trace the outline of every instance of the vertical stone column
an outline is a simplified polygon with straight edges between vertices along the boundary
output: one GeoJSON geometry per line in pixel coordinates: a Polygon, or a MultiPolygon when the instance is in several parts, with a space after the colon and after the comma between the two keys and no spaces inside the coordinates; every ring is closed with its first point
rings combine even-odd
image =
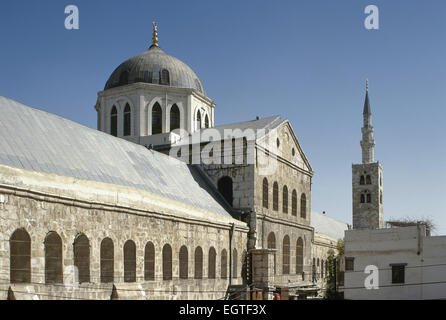
{"type": "Polygon", "coordinates": [[[274,257],[277,250],[275,249],[251,249],[250,252],[252,256],[252,263],[251,267],[252,271],[252,281],[253,287],[263,290],[264,299],[268,299],[272,298],[272,293],[274,289],[272,285],[274,281],[274,257]]]}

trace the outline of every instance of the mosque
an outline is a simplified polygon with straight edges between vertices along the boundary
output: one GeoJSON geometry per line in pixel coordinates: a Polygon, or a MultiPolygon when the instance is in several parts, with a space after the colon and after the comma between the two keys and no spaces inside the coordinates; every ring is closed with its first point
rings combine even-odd
{"type": "Polygon", "coordinates": [[[313,169],[300,145],[289,120],[274,116],[219,126],[214,126],[216,102],[206,95],[203,83],[189,66],[164,52],[159,44],[157,27],[154,23],[152,43],[148,50],[124,62],[116,68],[100,92],[95,106],[98,131],[0,96],[0,269],[3,280],[0,285],[0,299],[195,299],[270,299],[275,291],[284,298],[297,299],[323,295],[330,252],[334,252],[348,225],[311,210],[313,169]]]}

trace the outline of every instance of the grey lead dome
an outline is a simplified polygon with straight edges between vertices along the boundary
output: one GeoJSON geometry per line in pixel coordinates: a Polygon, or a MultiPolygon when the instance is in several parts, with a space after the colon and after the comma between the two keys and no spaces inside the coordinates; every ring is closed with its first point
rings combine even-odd
{"type": "Polygon", "coordinates": [[[162,85],[168,85],[172,87],[185,88],[193,89],[203,94],[205,94],[201,81],[192,69],[180,60],[167,54],[159,46],[153,45],[145,52],[129,59],[120,65],[112,74],[106,84],[104,90],[140,82],[157,84],[162,85]],[[161,81],[161,74],[163,70],[168,70],[169,82],[161,81]]]}

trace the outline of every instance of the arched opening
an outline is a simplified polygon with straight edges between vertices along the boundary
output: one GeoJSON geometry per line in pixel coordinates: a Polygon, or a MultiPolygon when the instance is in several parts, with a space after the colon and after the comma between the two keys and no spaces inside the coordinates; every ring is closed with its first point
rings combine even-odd
{"type": "Polygon", "coordinates": [[[177,105],[175,104],[171,107],[170,114],[170,131],[172,131],[180,128],[180,111],[177,105]]]}
{"type": "Polygon", "coordinates": [[[110,134],[116,137],[117,137],[118,133],[117,131],[118,123],[118,118],[116,105],[115,107],[114,105],[111,111],[111,115],[110,130],[110,134]]]}
{"type": "MultiPolygon", "coordinates": [[[[267,241],[267,245],[268,249],[276,249],[276,240],[275,235],[272,231],[268,236],[267,241]]],[[[274,274],[276,274],[276,254],[274,254],[274,274]]]]}
{"type": "Polygon", "coordinates": [[[304,192],[301,196],[301,218],[306,219],[307,206],[305,205],[307,204],[306,195],[304,192]]]}
{"type": "MultiPolygon", "coordinates": [[[[144,279],[147,281],[154,281],[155,279],[155,251],[154,244],[151,242],[147,242],[147,243],[145,247],[144,262],[144,279]]],[[[163,253],[164,255],[164,250],[163,253]]]]}
{"type": "Polygon", "coordinates": [[[369,175],[367,175],[366,178],[366,184],[368,185],[372,184],[371,180],[371,176],[369,175]]]}
{"type": "Polygon", "coordinates": [[[114,283],[114,246],[113,242],[110,238],[106,238],[102,240],[100,250],[100,259],[101,279],[101,283],[114,283]]]}
{"type": "Polygon", "coordinates": [[[273,209],[274,211],[278,211],[279,205],[278,207],[279,191],[278,183],[276,182],[274,182],[273,187],[273,209]]]}
{"type": "Polygon", "coordinates": [[[74,242],[74,266],[77,267],[79,280],[79,283],[86,283],[90,282],[90,247],[88,238],[84,234],[80,234],[82,235],[77,236],[74,242]]]}
{"type": "Polygon", "coordinates": [[[264,178],[263,181],[263,187],[262,198],[263,206],[264,208],[268,208],[268,182],[267,178],[264,178]]]}
{"type": "Polygon", "coordinates": [[[228,203],[232,206],[233,206],[233,182],[231,178],[227,176],[226,176],[219,179],[218,184],[218,189],[219,191],[228,203]]]}
{"type": "Polygon", "coordinates": [[[135,243],[131,240],[128,240],[124,245],[124,282],[136,282],[136,247],[135,243]]]}
{"type": "Polygon", "coordinates": [[[163,263],[163,280],[172,280],[172,249],[170,245],[169,244],[165,244],[162,251],[163,263]]]}
{"type": "Polygon", "coordinates": [[[360,202],[363,203],[365,203],[365,195],[363,194],[361,194],[360,198],[360,202]]]}
{"type": "Polygon", "coordinates": [[[197,279],[202,279],[203,275],[203,252],[201,247],[197,247],[195,251],[194,260],[195,269],[194,272],[194,278],[197,279]]]}
{"type": "Polygon", "coordinates": [[[45,252],[45,284],[58,284],[63,283],[63,272],[62,249],[62,241],[59,235],[55,232],[50,232],[46,237],[44,242],[45,252]]]}
{"type": "Polygon", "coordinates": [[[283,272],[281,272],[285,275],[290,274],[290,239],[288,235],[286,235],[283,240],[283,262],[282,266],[283,268],[283,272]]]}
{"type": "Polygon", "coordinates": [[[381,190],[380,193],[380,204],[383,204],[383,194],[381,190]]]}
{"type": "Polygon", "coordinates": [[[233,259],[232,274],[233,278],[237,278],[238,276],[238,253],[236,248],[234,248],[233,251],[233,259]]]}
{"type": "Polygon", "coordinates": [[[179,278],[182,279],[188,279],[188,250],[186,246],[182,246],[180,249],[179,254],[179,278]]]}
{"type": "Polygon", "coordinates": [[[299,237],[296,244],[296,273],[298,274],[302,274],[303,272],[304,251],[304,246],[303,241],[301,237],[299,237]]]}
{"type": "Polygon", "coordinates": [[[210,126],[209,116],[207,114],[205,117],[205,128],[209,128],[210,126]]]}
{"type": "Polygon", "coordinates": [[[196,126],[197,130],[200,130],[202,127],[202,122],[200,121],[202,121],[201,117],[201,113],[198,109],[196,117],[196,126]]]}
{"type": "Polygon", "coordinates": [[[169,71],[167,69],[163,69],[160,74],[160,84],[163,85],[170,85],[170,78],[169,71]]]}
{"type": "Polygon", "coordinates": [[[23,229],[17,229],[12,235],[10,239],[10,283],[31,283],[31,239],[28,233],[23,229]]]}
{"type": "Polygon", "coordinates": [[[360,181],[360,185],[364,185],[365,183],[365,177],[362,175],[361,174],[360,181]]]}
{"type": "Polygon", "coordinates": [[[123,125],[124,131],[124,136],[130,136],[131,134],[131,109],[129,104],[126,104],[124,111],[123,125]]]}
{"type": "Polygon", "coordinates": [[[286,185],[283,188],[283,213],[287,214],[288,212],[288,189],[286,185]]]}
{"type": "Polygon", "coordinates": [[[223,279],[227,279],[227,268],[228,264],[227,253],[226,249],[223,249],[221,253],[221,278],[223,279]]]}
{"type": "Polygon", "coordinates": [[[216,277],[216,252],[214,248],[212,246],[209,250],[208,263],[208,278],[211,279],[215,279],[216,277]]]}
{"type": "Polygon", "coordinates": [[[156,102],[152,110],[152,135],[162,133],[162,109],[158,102],[156,102]]]}
{"type": "Polygon", "coordinates": [[[371,203],[371,194],[369,193],[368,192],[366,196],[367,202],[367,203],[371,203]]]}
{"type": "Polygon", "coordinates": [[[293,190],[292,193],[292,214],[293,216],[297,216],[297,194],[296,190],[293,190]]]}

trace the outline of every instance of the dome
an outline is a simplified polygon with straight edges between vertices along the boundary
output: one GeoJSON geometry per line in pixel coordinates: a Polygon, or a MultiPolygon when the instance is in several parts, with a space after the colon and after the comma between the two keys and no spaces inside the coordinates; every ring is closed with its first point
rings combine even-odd
{"type": "Polygon", "coordinates": [[[178,59],[167,54],[155,43],[147,51],[124,62],[113,72],[106,84],[104,90],[140,82],[157,84],[180,88],[187,88],[196,90],[205,95],[202,84],[198,77],[190,67],[178,59]]]}

